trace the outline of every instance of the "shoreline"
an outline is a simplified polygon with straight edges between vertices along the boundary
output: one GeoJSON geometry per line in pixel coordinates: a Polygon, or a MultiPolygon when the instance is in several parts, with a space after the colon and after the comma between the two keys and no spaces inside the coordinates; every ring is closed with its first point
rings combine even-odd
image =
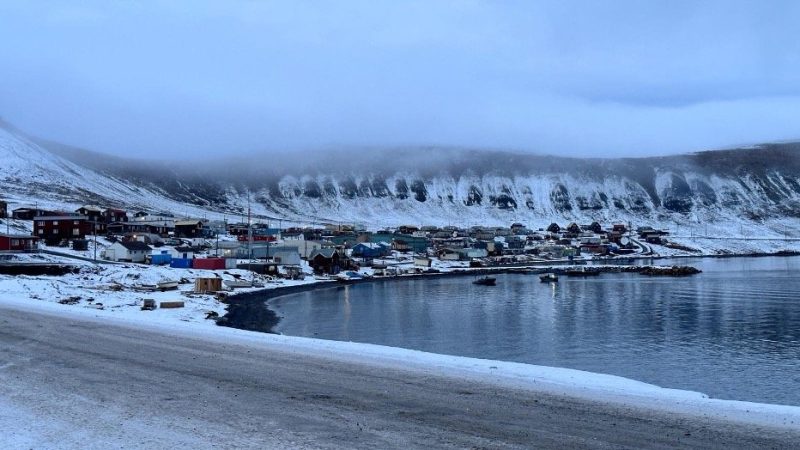
{"type": "MultiPolygon", "coordinates": [[[[519,264],[473,268],[457,268],[447,272],[426,273],[374,278],[367,278],[343,282],[331,281],[319,281],[302,285],[277,287],[232,294],[224,300],[226,313],[218,319],[217,325],[226,327],[272,334],[280,334],[273,330],[279,323],[281,318],[268,305],[269,301],[277,297],[345,285],[372,282],[404,281],[411,278],[432,277],[474,276],[478,275],[515,273],[522,274],[562,273],[568,267],[589,265],[604,272],[623,272],[618,268],[627,267],[641,268],[630,272],[642,270],[650,265],[614,264],[614,259],[596,259],[569,263],[565,260],[551,261],[557,265],[544,266],[537,264],[519,264]],[[231,325],[234,321],[238,326],[231,325]]],[[[800,252],[790,251],[781,251],[772,253],[757,253],[710,255],[648,256],[637,255],[618,259],[629,261],[706,258],[791,257],[800,256],[800,252]]]]}

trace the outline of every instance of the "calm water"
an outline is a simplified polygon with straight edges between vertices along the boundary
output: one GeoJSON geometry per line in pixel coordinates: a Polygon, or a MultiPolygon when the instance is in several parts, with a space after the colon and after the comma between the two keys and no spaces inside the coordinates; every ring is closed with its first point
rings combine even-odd
{"type": "Polygon", "coordinates": [[[705,272],[690,278],[651,278],[635,274],[604,274],[591,280],[562,277],[557,285],[544,284],[534,275],[499,275],[497,287],[473,286],[470,278],[420,279],[337,287],[276,298],[269,305],[283,318],[277,329],[282,334],[388,345],[432,352],[580,369],[623,376],[667,387],[695,390],[720,398],[800,405],[800,257],[680,260],[679,264],[691,264],[705,272]]]}

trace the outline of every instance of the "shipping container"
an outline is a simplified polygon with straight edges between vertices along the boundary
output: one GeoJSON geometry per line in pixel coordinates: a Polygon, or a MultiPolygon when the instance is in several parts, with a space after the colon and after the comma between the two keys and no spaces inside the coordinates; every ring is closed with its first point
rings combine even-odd
{"type": "Polygon", "coordinates": [[[198,258],[194,259],[193,266],[191,266],[195,269],[214,270],[223,270],[226,268],[225,259],[223,258],[198,258]]]}
{"type": "Polygon", "coordinates": [[[193,260],[192,259],[174,258],[170,260],[170,267],[175,268],[183,268],[185,269],[192,268],[192,264],[193,260]]]}
{"type": "Polygon", "coordinates": [[[162,253],[160,254],[153,254],[151,257],[151,261],[152,265],[166,265],[171,264],[172,256],[168,253],[162,253]]]}

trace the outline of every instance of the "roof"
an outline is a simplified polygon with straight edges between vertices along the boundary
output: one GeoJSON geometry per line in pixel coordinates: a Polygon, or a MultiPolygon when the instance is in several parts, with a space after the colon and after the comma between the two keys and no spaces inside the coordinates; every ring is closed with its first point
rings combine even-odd
{"type": "Polygon", "coordinates": [[[178,226],[195,226],[199,224],[201,225],[202,221],[198,219],[196,220],[179,220],[175,221],[175,225],[178,226]]]}
{"type": "Polygon", "coordinates": [[[317,256],[320,255],[327,259],[332,258],[336,251],[334,248],[323,248],[321,249],[316,249],[310,254],[309,259],[313,259],[317,256]]]}
{"type": "Polygon", "coordinates": [[[0,237],[2,237],[14,239],[39,239],[38,237],[30,235],[18,235],[10,234],[0,233],[0,237]]]}
{"type": "Polygon", "coordinates": [[[85,205],[80,208],[77,210],[84,209],[88,211],[101,212],[102,212],[102,208],[98,207],[100,206],[90,205],[85,205]]]}
{"type": "Polygon", "coordinates": [[[80,215],[72,216],[67,216],[61,215],[63,216],[40,216],[34,217],[34,220],[38,221],[39,220],[87,220],[87,216],[78,216],[80,215]]]}
{"type": "Polygon", "coordinates": [[[130,241],[128,242],[121,242],[120,244],[124,246],[127,249],[131,251],[151,251],[152,249],[151,247],[143,242],[139,241],[130,241]]]}
{"type": "Polygon", "coordinates": [[[372,249],[381,249],[385,248],[385,247],[390,244],[382,243],[378,243],[367,242],[363,243],[360,243],[354,246],[355,247],[361,246],[372,249]]]}

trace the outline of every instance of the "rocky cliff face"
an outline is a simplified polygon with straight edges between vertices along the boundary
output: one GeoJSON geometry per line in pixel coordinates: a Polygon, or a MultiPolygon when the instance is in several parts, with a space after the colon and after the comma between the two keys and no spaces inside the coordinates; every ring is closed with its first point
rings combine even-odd
{"type": "Polygon", "coordinates": [[[1,180],[31,186],[42,195],[51,195],[36,177],[15,178],[28,167],[36,167],[46,160],[49,174],[44,179],[59,179],[59,195],[81,202],[82,197],[159,203],[160,199],[226,213],[241,212],[250,198],[259,213],[278,218],[306,221],[356,222],[376,226],[400,224],[508,224],[513,221],[543,223],[553,221],[619,221],[641,223],[693,223],[713,221],[722,223],[784,221],[800,218],[800,144],[772,144],[744,149],[713,151],[671,157],[614,159],[579,159],[505,152],[443,149],[405,149],[332,152],[314,155],[298,153],[222,160],[207,164],[130,161],[25,139],[6,129],[0,137],[0,150],[26,148],[13,154],[17,170],[3,169],[1,180]]]}

